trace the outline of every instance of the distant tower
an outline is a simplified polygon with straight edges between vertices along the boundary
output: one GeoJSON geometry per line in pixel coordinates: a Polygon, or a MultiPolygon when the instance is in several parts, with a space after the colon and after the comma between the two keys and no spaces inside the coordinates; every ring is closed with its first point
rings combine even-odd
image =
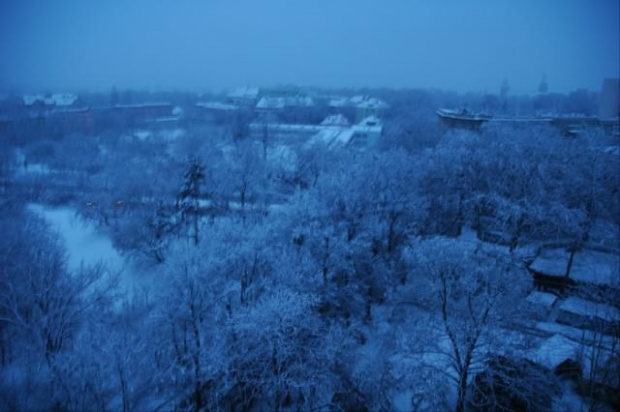
{"type": "Polygon", "coordinates": [[[510,89],[509,83],[507,78],[505,78],[502,83],[500,90],[500,96],[502,99],[506,99],[510,89]]]}
{"type": "Polygon", "coordinates": [[[600,96],[599,97],[599,114],[598,112],[599,119],[605,119],[620,118],[620,79],[617,78],[609,79],[604,79],[600,96]]]}
{"type": "Polygon", "coordinates": [[[502,83],[500,90],[500,97],[502,108],[502,110],[505,114],[508,110],[508,94],[510,90],[510,85],[509,87],[508,79],[505,78],[502,83]]]}
{"type": "Polygon", "coordinates": [[[549,87],[547,77],[546,75],[543,75],[543,77],[539,85],[538,89],[538,93],[541,94],[547,94],[549,90],[549,87]]]}

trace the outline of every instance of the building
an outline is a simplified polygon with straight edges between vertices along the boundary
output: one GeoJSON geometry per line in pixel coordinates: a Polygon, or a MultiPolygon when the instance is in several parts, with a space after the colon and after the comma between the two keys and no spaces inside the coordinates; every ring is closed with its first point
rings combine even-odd
{"type": "Polygon", "coordinates": [[[480,129],[482,125],[490,120],[491,116],[478,113],[473,113],[466,109],[450,110],[452,109],[439,109],[436,113],[438,117],[441,128],[445,131],[449,129],[459,129],[476,131],[480,129]]]}
{"type": "Polygon", "coordinates": [[[572,114],[566,115],[557,115],[521,117],[515,116],[511,117],[491,116],[486,114],[470,112],[466,109],[453,110],[443,108],[436,112],[440,125],[444,131],[455,129],[478,131],[483,124],[507,125],[520,126],[541,125],[545,124],[553,126],[568,136],[577,136],[587,129],[594,127],[601,127],[614,134],[620,135],[620,102],[619,93],[620,83],[619,79],[605,79],[599,99],[599,110],[598,117],[572,114]]]}
{"type": "Polygon", "coordinates": [[[319,124],[291,124],[259,122],[250,124],[250,135],[256,139],[265,139],[274,143],[303,146],[307,148],[315,146],[322,146],[332,149],[343,147],[350,147],[362,150],[376,146],[382,133],[383,126],[380,120],[374,116],[370,116],[358,124],[350,125],[347,119],[341,115],[330,115],[319,124]]]}
{"type": "Polygon", "coordinates": [[[241,109],[240,105],[218,102],[199,102],[194,105],[195,119],[203,121],[206,121],[218,123],[224,123],[236,117],[241,109]]]}
{"type": "Polygon", "coordinates": [[[594,329],[605,334],[616,335],[620,334],[620,311],[616,308],[610,305],[602,303],[598,303],[575,297],[570,297],[559,305],[557,322],[569,325],[583,329],[594,329]]]}
{"type": "Polygon", "coordinates": [[[78,102],[78,97],[73,94],[64,93],[44,94],[38,93],[40,94],[28,95],[23,95],[23,101],[24,105],[30,108],[35,107],[44,107],[48,108],[55,107],[70,107],[76,105],[78,102]]]}
{"type": "Polygon", "coordinates": [[[172,117],[174,113],[174,108],[172,104],[164,102],[160,103],[125,104],[113,106],[109,110],[117,114],[130,116],[145,120],[148,119],[172,117]]]}
{"type": "Polygon", "coordinates": [[[307,141],[310,137],[325,129],[326,126],[309,124],[297,124],[273,123],[265,121],[266,122],[254,122],[249,125],[250,136],[257,139],[267,139],[271,141],[276,141],[289,144],[298,143],[302,144],[307,141]]]}
{"type": "Polygon", "coordinates": [[[336,114],[338,115],[331,115],[326,117],[321,123],[321,125],[326,126],[333,126],[346,127],[350,125],[349,121],[348,120],[345,116],[341,114],[336,114]]]}
{"type": "Polygon", "coordinates": [[[599,110],[598,115],[599,119],[613,120],[620,121],[620,79],[617,78],[613,79],[604,79],[601,92],[599,99],[599,110]]]}
{"type": "Polygon", "coordinates": [[[315,106],[314,100],[308,96],[299,95],[295,96],[266,96],[261,98],[255,106],[257,112],[261,113],[278,112],[288,109],[307,109],[315,106]]]}
{"type": "Polygon", "coordinates": [[[379,99],[375,98],[367,98],[359,102],[356,106],[356,118],[358,122],[362,121],[362,120],[372,116],[377,117],[382,116],[389,107],[386,103],[379,99]]]}
{"type": "Polygon", "coordinates": [[[376,147],[382,134],[383,125],[380,119],[376,115],[371,115],[364,119],[356,125],[352,126],[354,132],[351,143],[354,147],[361,148],[365,148],[376,147]]]}
{"type": "Polygon", "coordinates": [[[13,120],[7,116],[1,115],[0,116],[0,133],[6,133],[11,129],[13,124],[13,120]]]}
{"type": "Polygon", "coordinates": [[[253,87],[239,87],[227,95],[228,100],[231,104],[239,106],[250,107],[254,106],[258,100],[260,89],[253,87]]]}
{"type": "Polygon", "coordinates": [[[353,109],[355,114],[356,121],[359,122],[371,116],[382,117],[384,113],[389,107],[389,105],[380,99],[374,97],[361,95],[357,95],[349,98],[345,97],[340,97],[332,98],[328,103],[328,107],[339,110],[346,109],[353,109]]]}
{"type": "Polygon", "coordinates": [[[620,257],[614,254],[585,250],[575,253],[571,264],[570,277],[566,276],[571,254],[566,249],[549,249],[544,251],[529,265],[529,270],[533,277],[534,283],[537,288],[551,291],[555,293],[562,293],[578,285],[589,286],[592,290],[610,291],[620,286],[620,257]]]}
{"type": "Polygon", "coordinates": [[[49,126],[54,127],[64,135],[74,133],[89,135],[94,133],[95,125],[93,113],[89,107],[66,107],[64,108],[57,108],[50,112],[46,116],[46,121],[49,126]]]}

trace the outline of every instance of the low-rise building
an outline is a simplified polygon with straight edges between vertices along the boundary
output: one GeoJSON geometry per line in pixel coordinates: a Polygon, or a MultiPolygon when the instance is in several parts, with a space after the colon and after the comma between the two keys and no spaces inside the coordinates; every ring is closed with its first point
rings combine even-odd
{"type": "Polygon", "coordinates": [[[332,98],[328,103],[328,106],[335,109],[353,108],[355,111],[355,116],[357,123],[371,116],[381,117],[389,107],[389,105],[380,99],[374,97],[361,95],[357,95],[349,98],[345,97],[332,98]]]}
{"type": "Polygon", "coordinates": [[[157,103],[124,104],[114,106],[110,108],[111,111],[119,114],[135,116],[141,119],[148,119],[173,117],[174,107],[172,104],[164,102],[159,102],[157,103]]]}
{"type": "Polygon", "coordinates": [[[229,102],[234,105],[248,107],[253,107],[258,100],[260,91],[259,88],[253,87],[239,87],[228,94],[227,97],[229,102]]]}
{"type": "Polygon", "coordinates": [[[256,105],[256,110],[263,113],[270,112],[277,112],[289,109],[306,109],[314,107],[315,105],[314,99],[308,96],[299,95],[295,96],[266,96],[261,98],[256,105]]]}
{"type": "Polygon", "coordinates": [[[375,146],[381,136],[383,127],[381,121],[376,116],[371,116],[354,125],[350,125],[347,119],[341,115],[332,115],[327,117],[319,124],[290,124],[259,122],[250,124],[250,135],[257,139],[264,139],[284,144],[301,145],[308,147],[316,145],[322,145],[329,148],[343,147],[348,146],[363,149],[375,146]]]}
{"type": "Polygon", "coordinates": [[[616,335],[620,334],[620,311],[616,308],[608,304],[594,302],[584,299],[576,297],[570,297],[559,305],[559,309],[557,322],[584,329],[593,329],[605,334],[616,335]]]}
{"type": "Polygon", "coordinates": [[[506,116],[496,115],[492,116],[485,113],[477,113],[464,109],[439,109],[436,113],[443,130],[460,129],[478,131],[483,124],[510,125],[520,127],[525,126],[546,124],[556,128],[567,136],[578,136],[589,128],[596,127],[602,128],[617,136],[620,135],[620,79],[605,79],[599,97],[599,107],[598,116],[575,113],[567,114],[553,114],[526,116],[506,116]]]}
{"type": "Polygon", "coordinates": [[[78,98],[76,95],[68,93],[60,93],[46,94],[38,93],[40,94],[28,95],[23,95],[23,101],[24,105],[28,107],[67,107],[74,106],[78,102],[78,98]]]}
{"type": "Polygon", "coordinates": [[[599,119],[606,119],[620,121],[620,79],[617,78],[613,79],[610,78],[603,81],[602,89],[599,98],[599,110],[598,115],[599,119]]]}
{"type": "Polygon", "coordinates": [[[619,289],[620,283],[620,257],[614,254],[585,250],[576,253],[570,263],[570,253],[564,249],[549,249],[542,252],[528,267],[534,278],[535,286],[553,291],[557,293],[577,285],[587,286],[601,290],[619,289]],[[569,263],[571,264],[569,276],[567,274],[569,263]]]}

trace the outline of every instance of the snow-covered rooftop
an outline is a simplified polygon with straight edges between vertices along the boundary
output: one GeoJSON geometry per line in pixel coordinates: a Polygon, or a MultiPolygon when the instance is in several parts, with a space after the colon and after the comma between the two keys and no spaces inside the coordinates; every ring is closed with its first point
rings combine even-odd
{"type": "Polygon", "coordinates": [[[257,109],[283,109],[289,107],[310,107],[314,106],[314,101],[311,97],[307,96],[265,96],[259,100],[256,106],[257,109]]]}
{"type": "Polygon", "coordinates": [[[176,116],[169,116],[165,117],[161,117],[148,120],[148,122],[155,123],[171,123],[176,122],[180,120],[180,117],[176,116]]]}
{"type": "Polygon", "coordinates": [[[297,154],[289,147],[285,145],[279,145],[268,149],[267,156],[270,164],[282,170],[289,172],[294,172],[296,168],[297,164],[297,154]]]}
{"type": "MultiPolygon", "coordinates": [[[[608,345],[600,340],[600,336],[595,339],[596,343],[595,347],[583,341],[584,335],[579,335],[576,330],[574,340],[562,335],[556,334],[546,340],[536,349],[528,354],[527,357],[536,362],[552,370],[568,359],[579,362],[583,368],[583,372],[584,376],[591,376],[592,367],[598,367],[608,364],[611,353],[606,346],[608,345]]],[[[601,380],[602,376],[597,373],[593,380],[603,383],[601,380]]]]}
{"type": "MultiPolygon", "coordinates": [[[[571,270],[570,277],[579,282],[603,285],[617,285],[620,281],[620,256],[592,251],[582,251],[575,254],[571,270]]],[[[569,258],[569,253],[563,249],[553,249],[544,251],[529,267],[535,271],[550,276],[556,276],[560,277],[565,276],[569,258]]]]}
{"type": "Polygon", "coordinates": [[[525,299],[530,303],[547,307],[551,307],[557,300],[557,296],[553,294],[536,291],[534,291],[525,299]]]}
{"type": "Polygon", "coordinates": [[[382,133],[382,122],[378,117],[374,116],[369,116],[356,125],[353,126],[353,128],[356,132],[365,133],[382,133]]]}
{"type": "Polygon", "coordinates": [[[284,97],[262,97],[259,101],[256,106],[257,109],[282,109],[286,107],[286,103],[284,97]]]}
{"type": "Polygon", "coordinates": [[[463,108],[463,109],[456,110],[443,108],[439,108],[436,113],[441,117],[464,120],[488,120],[492,118],[486,114],[480,113],[475,113],[463,108]]]}
{"type": "Polygon", "coordinates": [[[352,128],[334,127],[330,127],[322,130],[311,138],[308,141],[305,146],[310,147],[319,144],[325,145],[329,148],[333,148],[346,146],[352,139],[355,133],[354,129],[352,128]]]}
{"type": "Polygon", "coordinates": [[[608,146],[604,148],[604,152],[607,154],[618,156],[620,156],[620,146],[608,146]]]}
{"type": "Polygon", "coordinates": [[[328,106],[333,107],[345,107],[349,106],[349,99],[345,98],[337,98],[329,101],[328,106]]]}
{"type": "Polygon", "coordinates": [[[573,314],[589,318],[594,318],[610,322],[620,322],[620,311],[612,306],[604,304],[592,302],[587,300],[575,297],[570,297],[559,305],[560,310],[573,314]]]}
{"type": "Polygon", "coordinates": [[[595,342],[599,345],[603,345],[608,350],[612,348],[615,344],[616,338],[610,335],[601,335],[599,332],[595,331],[586,330],[558,323],[544,322],[537,322],[535,328],[540,331],[551,334],[557,334],[562,335],[574,341],[591,343],[595,342]]]}
{"type": "Polygon", "coordinates": [[[251,99],[255,99],[258,97],[259,93],[259,89],[255,87],[239,87],[228,94],[228,97],[233,98],[251,99]]]}
{"type": "Polygon", "coordinates": [[[250,124],[250,129],[262,129],[266,126],[269,130],[273,131],[294,132],[317,132],[325,128],[325,126],[313,124],[296,124],[274,123],[270,123],[266,125],[262,123],[259,122],[250,124]]]}
{"type": "Polygon", "coordinates": [[[74,104],[77,100],[77,96],[73,94],[63,93],[55,93],[51,95],[45,95],[40,93],[33,95],[27,95],[23,96],[23,101],[25,105],[29,106],[35,103],[40,102],[48,106],[70,106],[74,104]]]}
{"type": "Polygon", "coordinates": [[[239,106],[236,105],[219,102],[200,102],[195,104],[195,106],[201,108],[206,109],[226,111],[234,111],[239,109],[239,106]]]}
{"type": "Polygon", "coordinates": [[[148,103],[126,104],[121,104],[114,106],[117,108],[138,108],[159,107],[164,107],[171,106],[171,104],[166,102],[150,102],[152,103],[148,103]]]}
{"type": "Polygon", "coordinates": [[[563,362],[568,359],[575,360],[579,349],[579,344],[576,342],[560,335],[555,335],[543,342],[533,355],[533,360],[542,365],[550,369],[554,369],[563,362]]]}
{"type": "Polygon", "coordinates": [[[375,98],[369,98],[367,99],[362,101],[357,104],[357,107],[362,108],[368,108],[385,109],[389,107],[386,103],[379,99],[375,98]]]}
{"type": "Polygon", "coordinates": [[[348,126],[349,122],[347,118],[341,114],[336,114],[338,115],[331,115],[326,117],[321,123],[321,125],[332,126],[348,126]]]}
{"type": "Polygon", "coordinates": [[[389,105],[382,100],[374,97],[362,95],[358,95],[350,98],[342,97],[333,99],[329,101],[328,106],[333,107],[348,107],[371,108],[384,109],[389,108],[389,105]]]}

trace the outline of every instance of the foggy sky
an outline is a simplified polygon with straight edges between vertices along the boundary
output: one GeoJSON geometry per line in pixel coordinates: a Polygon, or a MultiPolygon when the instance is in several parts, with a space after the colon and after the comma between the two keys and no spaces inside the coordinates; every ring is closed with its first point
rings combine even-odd
{"type": "Polygon", "coordinates": [[[0,88],[17,87],[30,90],[107,91],[112,87],[157,90],[216,90],[243,85],[265,86],[283,84],[332,87],[432,87],[463,92],[498,92],[503,79],[508,78],[512,93],[534,93],[544,73],[548,76],[550,91],[566,92],[581,88],[598,91],[604,77],[618,77],[620,55],[619,0],[470,0],[466,1],[394,0],[224,0],[178,1],[60,0],[56,1],[0,0],[0,88]]]}

